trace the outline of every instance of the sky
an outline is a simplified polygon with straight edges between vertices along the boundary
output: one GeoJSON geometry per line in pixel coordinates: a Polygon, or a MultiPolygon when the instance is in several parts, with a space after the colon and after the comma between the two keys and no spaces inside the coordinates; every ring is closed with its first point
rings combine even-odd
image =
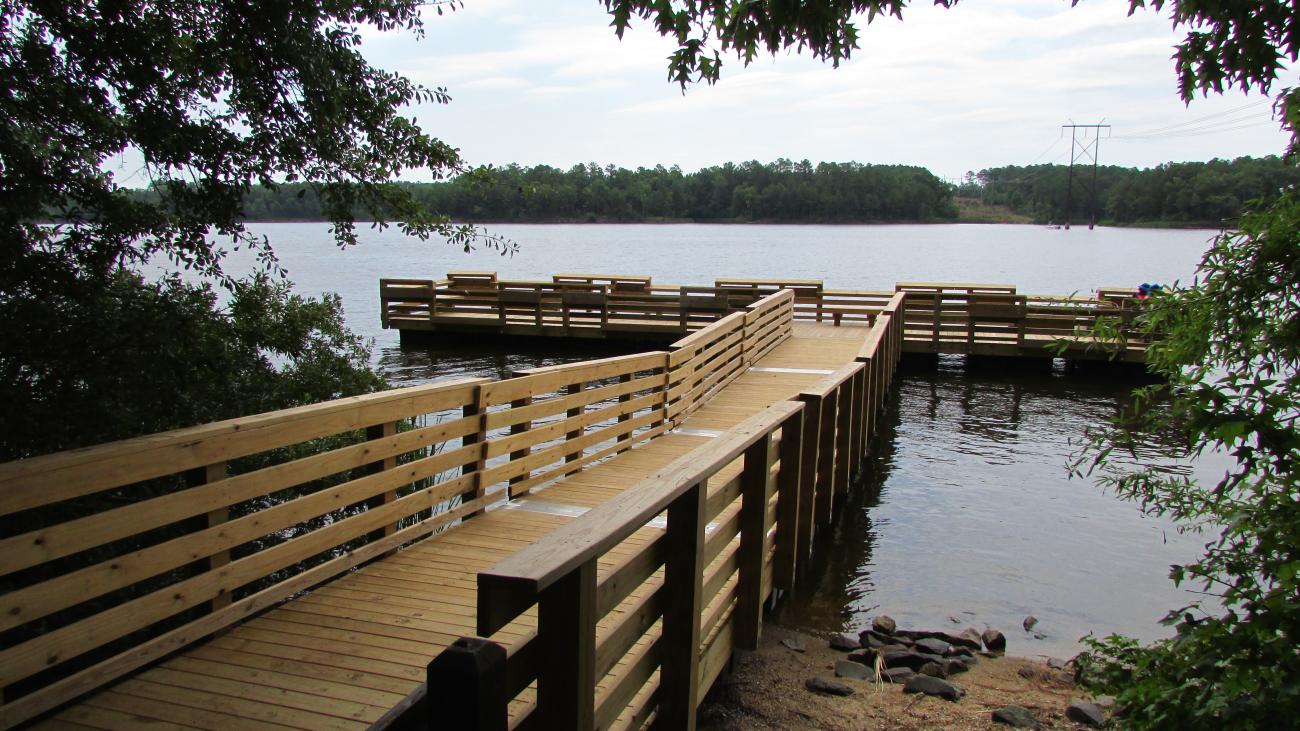
{"type": "MultiPolygon", "coordinates": [[[[1185,32],[1173,30],[1168,17],[1143,9],[1129,17],[1127,0],[1083,0],[1076,8],[1061,0],[963,0],[950,9],[920,4],[904,9],[903,19],[859,20],[860,48],[839,69],[795,53],[760,57],[748,66],[725,56],[721,82],[682,89],[667,79],[667,57],[676,46],[645,23],[637,23],[619,41],[600,0],[465,0],[464,7],[438,17],[428,8],[423,39],[406,32],[364,31],[363,54],[374,64],[450,93],[450,105],[425,104],[408,110],[425,131],[459,149],[469,164],[570,166],[588,161],[625,167],[676,165],[687,171],[728,162],[777,159],[919,165],[955,182],[966,172],[996,166],[1070,162],[1071,138],[1061,125],[1105,123],[1098,149],[1100,163],[1146,168],[1166,162],[1277,154],[1285,147],[1266,96],[1236,91],[1184,103],[1178,98],[1172,53],[1185,32]]],[[[1078,154],[1094,141],[1080,133],[1078,154]]],[[[1295,80],[1284,77],[1274,91],[1295,80]]]]}

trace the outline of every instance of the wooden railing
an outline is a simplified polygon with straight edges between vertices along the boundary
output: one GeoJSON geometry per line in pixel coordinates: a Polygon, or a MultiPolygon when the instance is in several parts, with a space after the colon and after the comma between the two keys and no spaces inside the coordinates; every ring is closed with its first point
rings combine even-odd
{"type": "MultiPolygon", "coordinates": [[[[901,352],[901,314],[907,295],[898,292],[886,303],[857,358],[793,400],[775,404],[478,575],[478,633],[484,638],[461,639],[430,664],[428,707],[435,721],[456,728],[606,729],[615,726],[638,729],[653,720],[663,728],[694,728],[696,707],[735,648],[755,648],[761,631],[762,607],[774,588],[791,589],[802,560],[809,556],[816,529],[829,521],[835,496],[846,491],[875,430],[876,419],[901,352]],[[490,637],[535,615],[537,629],[521,643],[492,644],[490,637]]],[[[678,343],[684,362],[713,363],[720,374],[748,356],[731,354],[740,342],[754,343],[759,350],[782,334],[770,323],[790,320],[773,313],[791,313],[793,292],[778,300],[769,298],[744,316],[752,330],[734,315],[678,343]]],[[[674,381],[671,355],[669,383],[694,383],[689,377],[674,381]]],[[[686,389],[677,391],[675,403],[689,402],[686,389]]]]}
{"type": "Polygon", "coordinates": [[[478,464],[483,458],[482,419],[473,413],[484,379],[469,379],[397,390],[238,419],[0,465],[0,513],[5,528],[0,543],[0,622],[6,643],[0,652],[1,726],[10,727],[324,581],[483,508],[487,501],[478,464]]]}
{"type": "MultiPolygon", "coordinates": [[[[894,291],[825,290],[820,280],[747,279],[719,278],[710,286],[661,285],[633,275],[557,274],[551,282],[502,282],[481,272],[451,273],[446,280],[382,280],[381,293],[384,326],[405,330],[450,327],[480,332],[490,328],[505,333],[569,336],[618,335],[678,337],[698,330],[779,291],[792,292],[794,320],[869,327],[882,312],[894,291]]],[[[1012,285],[904,282],[894,290],[910,292],[904,335],[909,351],[978,353],[1010,355],[1042,354],[1046,343],[1060,339],[1073,341],[1072,355],[1084,355],[1100,346],[1089,333],[1099,317],[1116,318],[1125,335],[1124,354],[1140,360],[1144,346],[1128,328],[1136,311],[1134,290],[1106,288],[1093,297],[1020,295],[1012,285]]]]}
{"type": "Polygon", "coordinates": [[[898,289],[909,293],[905,319],[905,336],[912,350],[927,350],[935,352],[977,352],[982,347],[989,349],[1004,347],[1027,350],[1040,350],[1045,343],[1060,340],[1072,341],[1079,349],[1097,345],[1090,334],[1100,317],[1112,318],[1125,334],[1127,351],[1140,351],[1143,345],[1129,328],[1136,313],[1135,292],[1112,289],[1103,291],[1096,297],[1031,295],[1017,294],[1014,286],[981,284],[898,283],[898,289]]]}
{"type": "Polygon", "coordinates": [[[701,351],[690,346],[519,372],[507,380],[468,379],[403,389],[227,421],[0,465],[0,631],[5,639],[0,651],[0,726],[8,728],[359,565],[510,498],[657,437],[789,332],[790,294],[768,296],[730,319],[728,349],[701,351]]]}

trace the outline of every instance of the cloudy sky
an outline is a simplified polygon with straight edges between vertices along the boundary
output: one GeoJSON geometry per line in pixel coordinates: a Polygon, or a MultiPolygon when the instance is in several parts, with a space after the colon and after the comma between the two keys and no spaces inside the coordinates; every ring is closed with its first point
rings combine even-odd
{"type": "Polygon", "coordinates": [[[367,33],[363,51],[375,64],[449,91],[453,103],[411,110],[425,130],[459,148],[470,163],[568,166],[589,161],[630,167],[677,164],[687,171],[728,161],[790,159],[921,165],[954,180],[967,171],[996,165],[1069,162],[1070,141],[1061,124],[1104,122],[1113,126],[1100,143],[1101,163],[1145,167],[1165,162],[1273,154],[1284,148],[1267,97],[1237,92],[1184,104],[1177,96],[1171,54],[1180,37],[1167,18],[1147,10],[1128,17],[1128,0],[1084,0],[1075,8],[1060,0],[964,0],[950,10],[919,4],[904,11],[904,18],[860,22],[860,51],[838,69],[794,54],[760,58],[747,68],[732,58],[718,84],[681,90],[666,78],[666,58],[675,46],[644,23],[617,40],[600,0],[466,0],[464,8],[440,17],[429,14],[423,40],[401,33],[367,33]]]}

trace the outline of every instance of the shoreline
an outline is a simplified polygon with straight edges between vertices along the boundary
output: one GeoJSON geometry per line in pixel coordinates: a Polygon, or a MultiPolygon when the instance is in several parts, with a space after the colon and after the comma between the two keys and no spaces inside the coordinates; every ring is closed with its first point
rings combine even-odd
{"type": "MultiPolygon", "coordinates": [[[[672,226],[680,225],[721,226],[816,226],[839,227],[868,226],[928,226],[963,225],[996,226],[1001,225],[1039,227],[1047,228],[1047,224],[1020,221],[984,220],[872,221],[821,221],[707,220],[677,219],[655,220],[609,220],[548,219],[544,220],[506,220],[452,221],[453,225],[495,226],[500,225],[595,225],[604,226],[637,225],[672,226]]],[[[1097,224],[1096,228],[1117,229],[1197,231],[1220,231],[1221,227],[1207,223],[1191,224],[1152,222],[1141,222],[1129,224],[1097,224]]],[[[241,222],[247,224],[331,223],[325,219],[307,218],[286,218],[282,219],[248,219],[241,222]]],[[[1071,230],[1087,230],[1086,224],[1073,225],[1071,230]]],[[[368,224],[374,221],[357,219],[356,224],[368,224]]]]}
{"type": "Polygon", "coordinates": [[[1039,661],[1013,655],[980,658],[969,670],[949,679],[967,692],[958,702],[920,694],[905,694],[900,684],[835,677],[834,665],[848,653],[831,648],[825,638],[766,623],[757,651],[739,651],[729,671],[721,675],[699,709],[699,728],[703,731],[747,731],[751,729],[842,729],[846,731],[961,731],[1007,729],[1012,727],[993,721],[993,712],[1014,704],[1029,711],[1042,729],[1084,729],[1089,727],[1066,718],[1066,709],[1073,701],[1090,699],[1089,693],[1076,686],[1070,673],[1039,661]],[[813,677],[832,678],[854,689],[852,695],[841,697],[807,690],[804,682],[813,677]],[[802,652],[791,649],[790,644],[804,647],[802,652]]]}

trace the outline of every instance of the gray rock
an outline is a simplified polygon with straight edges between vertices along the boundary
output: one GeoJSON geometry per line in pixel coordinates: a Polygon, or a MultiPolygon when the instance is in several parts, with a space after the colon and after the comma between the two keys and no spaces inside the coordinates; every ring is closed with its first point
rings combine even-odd
{"type": "Polygon", "coordinates": [[[905,682],[903,689],[903,693],[921,693],[942,698],[954,702],[960,699],[965,693],[961,688],[945,680],[925,675],[914,675],[905,682]]]}
{"type": "Polygon", "coordinates": [[[810,691],[837,696],[848,696],[854,694],[854,689],[846,684],[832,679],[819,677],[809,678],[805,683],[805,687],[810,691]]]}
{"type": "Polygon", "coordinates": [[[887,682],[894,683],[903,683],[917,674],[911,668],[892,668],[883,670],[881,674],[881,679],[887,682]]]}
{"type": "Polygon", "coordinates": [[[979,650],[979,644],[973,640],[960,635],[942,631],[924,630],[897,630],[894,638],[906,637],[916,641],[927,638],[939,639],[952,645],[967,647],[972,650],[979,650]]]}
{"type": "Polygon", "coordinates": [[[1039,632],[1033,632],[1033,638],[1037,640],[1043,640],[1047,638],[1046,634],[1039,632]]]}
{"type": "Polygon", "coordinates": [[[780,644],[794,652],[799,653],[806,653],[806,647],[803,641],[798,638],[788,638],[780,640],[780,644]]]}
{"type": "Polygon", "coordinates": [[[1095,703],[1079,700],[1075,700],[1067,707],[1065,716],[1070,720],[1088,726],[1101,727],[1105,722],[1105,715],[1100,707],[1095,703]]]}
{"type": "Polygon", "coordinates": [[[949,643],[943,640],[936,638],[923,638],[915,642],[915,646],[918,650],[941,656],[947,655],[953,646],[949,643]]]}
{"type": "Polygon", "coordinates": [[[945,665],[931,661],[924,664],[918,671],[920,674],[938,678],[948,678],[948,671],[945,665]]]}
{"type": "Polygon", "coordinates": [[[862,645],[857,635],[849,633],[835,633],[829,639],[829,645],[832,649],[842,651],[852,651],[860,649],[862,645]]]}
{"type": "Polygon", "coordinates": [[[1006,724],[1018,728],[1040,729],[1040,725],[1029,710],[1020,706],[1010,705],[994,711],[991,718],[994,722],[1006,724]]]}
{"type": "Polygon", "coordinates": [[[969,670],[974,661],[973,658],[968,659],[960,657],[951,657],[945,659],[945,668],[949,675],[961,672],[965,672],[969,670]]]}
{"type": "Polygon", "coordinates": [[[967,627],[957,635],[967,641],[968,645],[953,645],[956,647],[960,647],[964,646],[972,650],[978,650],[982,645],[982,637],[979,631],[971,627],[967,627]]]}
{"type": "Polygon", "coordinates": [[[981,636],[984,647],[990,652],[999,653],[1005,652],[1007,642],[1005,636],[998,630],[989,628],[985,630],[981,636]]]}
{"type": "Polygon", "coordinates": [[[870,649],[850,653],[847,657],[847,660],[868,666],[874,666],[879,651],[870,649]]]}
{"type": "Polygon", "coordinates": [[[1030,616],[1025,617],[1022,623],[1022,625],[1025,631],[1028,632],[1038,623],[1038,619],[1032,615],[1028,615],[1030,616]]]}
{"type": "Polygon", "coordinates": [[[887,615],[880,615],[872,619],[872,629],[879,633],[886,635],[890,635],[894,634],[897,628],[896,623],[892,618],[887,615]]]}
{"type": "Polygon", "coordinates": [[[959,624],[963,621],[958,617],[953,615],[949,615],[948,620],[954,624],[959,624]]]}
{"type": "Polygon", "coordinates": [[[874,647],[876,648],[903,644],[911,646],[912,640],[908,638],[896,637],[877,632],[873,630],[865,630],[859,634],[859,642],[862,647],[874,647]]]}
{"type": "Polygon", "coordinates": [[[1109,712],[1116,705],[1116,699],[1110,695],[1101,695],[1094,698],[1093,702],[1105,712],[1109,712]]]}
{"type": "Polygon", "coordinates": [[[1065,670],[1069,662],[1060,658],[1050,657],[1047,660],[1048,667],[1057,670],[1065,670]]]}
{"type": "Polygon", "coordinates": [[[907,667],[917,671],[928,662],[943,663],[945,659],[940,656],[931,654],[912,651],[886,653],[882,655],[885,666],[890,668],[899,667],[907,667]]]}
{"type": "Polygon", "coordinates": [[[870,667],[861,663],[848,660],[837,660],[834,669],[836,677],[842,677],[863,680],[875,680],[875,671],[870,667]]]}

